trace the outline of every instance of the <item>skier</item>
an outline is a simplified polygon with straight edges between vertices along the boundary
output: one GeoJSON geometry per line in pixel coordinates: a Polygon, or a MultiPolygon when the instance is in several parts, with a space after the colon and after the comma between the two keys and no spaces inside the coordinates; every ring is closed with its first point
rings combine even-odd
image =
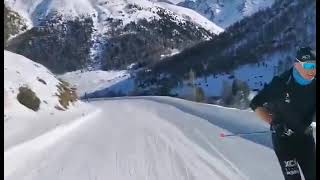
{"type": "Polygon", "coordinates": [[[315,144],[312,127],[310,125],[315,117],[316,105],[316,82],[315,78],[316,74],[316,56],[310,47],[303,47],[297,50],[296,61],[290,69],[279,76],[275,76],[272,80],[270,84],[266,85],[251,101],[250,106],[261,119],[270,124],[270,128],[272,132],[272,141],[274,150],[280,164],[282,172],[286,180],[301,180],[301,174],[303,174],[306,180],[316,180],[316,159],[315,144]]]}
{"type": "Polygon", "coordinates": [[[89,100],[86,92],[85,91],[84,97],[85,101],[89,102],[89,100]]]}

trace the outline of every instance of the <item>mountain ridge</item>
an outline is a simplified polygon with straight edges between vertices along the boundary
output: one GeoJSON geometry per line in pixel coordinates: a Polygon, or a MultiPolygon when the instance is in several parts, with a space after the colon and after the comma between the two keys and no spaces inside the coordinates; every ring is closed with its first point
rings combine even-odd
{"type": "Polygon", "coordinates": [[[171,53],[171,49],[177,49],[181,50],[202,41],[210,39],[215,35],[224,30],[197,13],[182,7],[174,7],[169,4],[161,2],[152,2],[147,0],[139,1],[109,1],[83,0],[78,5],[77,1],[62,1],[39,0],[32,2],[22,0],[14,1],[8,0],[4,3],[26,17],[33,26],[29,32],[23,34],[8,44],[7,49],[16,52],[36,61],[41,63],[41,59],[49,59],[44,64],[52,70],[58,73],[72,71],[87,67],[95,69],[106,69],[123,68],[137,60],[149,63],[160,60],[162,55],[171,53]],[[63,41],[67,42],[71,40],[73,44],[81,45],[80,49],[71,43],[64,47],[63,41]],[[64,49],[68,49],[67,59],[60,52],[64,49]],[[126,49],[134,50],[128,54],[126,49]],[[159,33],[163,35],[161,38],[157,37],[159,33]],[[75,36],[85,38],[78,40],[75,36]],[[144,48],[145,52],[141,52],[140,48],[144,48]],[[37,41],[37,43],[30,43],[30,41],[37,41]],[[136,44],[143,41],[138,47],[136,44]],[[39,49],[47,49],[44,51],[39,51],[39,49]],[[61,63],[61,68],[56,64],[61,63]],[[150,42],[146,43],[146,37],[150,42]],[[54,58],[49,57],[54,54],[54,58]],[[71,32],[76,31],[75,35],[71,32]],[[130,45],[124,44],[125,41],[130,45]]]}

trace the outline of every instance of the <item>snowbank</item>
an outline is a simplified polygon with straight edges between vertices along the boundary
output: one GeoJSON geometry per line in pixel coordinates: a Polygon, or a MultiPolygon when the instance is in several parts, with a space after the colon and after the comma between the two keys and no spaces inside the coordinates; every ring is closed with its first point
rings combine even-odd
{"type": "MultiPolygon", "coordinates": [[[[68,124],[64,127],[47,133],[30,141],[7,150],[4,155],[5,163],[5,180],[23,179],[27,180],[54,179],[58,178],[76,180],[99,179],[130,180],[150,179],[183,180],[193,179],[197,180],[210,179],[223,180],[258,179],[262,180],[273,179],[281,179],[281,171],[276,158],[272,149],[238,137],[221,139],[219,135],[224,129],[212,124],[193,113],[180,110],[181,106],[194,106],[194,112],[205,110],[200,106],[186,101],[182,101],[172,98],[162,99],[163,103],[142,99],[125,99],[91,102],[98,109],[102,109],[99,113],[87,118],[81,118],[74,123],[68,124]],[[264,162],[264,168],[257,166],[256,162],[264,162]],[[172,102],[181,102],[181,105],[167,105],[172,102]]],[[[214,119],[222,115],[221,122],[240,124],[239,113],[228,109],[221,109],[217,107],[207,107],[208,113],[213,110],[221,111],[218,116],[210,116],[214,119]],[[238,119],[230,119],[234,113],[238,115],[238,119]]],[[[251,128],[257,128],[256,123],[241,121],[251,128]]],[[[248,112],[240,114],[251,116],[248,112]]],[[[156,100],[160,98],[149,98],[156,100]]]]}
{"type": "Polygon", "coordinates": [[[91,106],[85,104],[81,102],[77,101],[70,105],[64,111],[56,109],[56,106],[60,106],[59,97],[56,95],[59,93],[58,86],[60,82],[47,68],[25,57],[5,50],[4,53],[4,148],[5,150],[10,147],[38,136],[43,133],[58,126],[61,124],[72,121],[89,113],[92,111],[91,106]],[[39,110],[34,111],[21,104],[17,99],[20,87],[27,87],[33,91],[40,100],[39,110]]]}
{"type": "Polygon", "coordinates": [[[59,85],[60,81],[56,79],[54,75],[46,68],[40,64],[33,61],[25,57],[5,50],[4,53],[4,82],[5,108],[5,112],[22,113],[33,113],[33,111],[24,106],[17,101],[17,96],[19,92],[19,87],[27,87],[31,89],[40,100],[40,107],[39,112],[53,110],[55,106],[60,104],[59,99],[57,95],[55,95],[59,93],[57,86],[59,85]]]}

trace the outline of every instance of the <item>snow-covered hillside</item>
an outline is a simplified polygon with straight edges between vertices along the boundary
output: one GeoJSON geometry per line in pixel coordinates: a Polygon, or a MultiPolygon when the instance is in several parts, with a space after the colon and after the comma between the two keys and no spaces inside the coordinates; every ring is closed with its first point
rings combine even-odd
{"type": "MultiPolygon", "coordinates": [[[[290,68],[292,64],[289,62],[284,62],[279,53],[271,57],[268,57],[269,61],[262,62],[255,64],[241,66],[228,74],[224,73],[222,74],[212,75],[205,77],[200,77],[195,79],[195,85],[203,90],[206,97],[216,96],[217,97],[221,96],[224,90],[224,86],[226,82],[230,87],[234,79],[240,80],[246,83],[252,91],[257,91],[262,89],[266,83],[269,83],[274,76],[290,68]],[[283,65],[281,72],[278,66],[280,61],[283,65]]],[[[128,71],[124,70],[125,71],[89,71],[83,72],[79,71],[71,72],[57,76],[60,78],[70,83],[76,87],[79,94],[82,97],[86,91],[87,94],[95,92],[93,96],[103,97],[103,95],[108,96],[108,92],[116,92],[120,91],[125,95],[129,95],[134,89],[134,77],[128,71]]],[[[176,94],[180,97],[189,97],[194,93],[194,89],[189,85],[190,81],[186,80],[176,88],[172,89],[171,93],[176,94]]]]}
{"type": "Polygon", "coordinates": [[[75,0],[35,0],[31,1],[23,0],[5,0],[5,5],[26,19],[28,19],[28,24],[32,24],[33,28],[8,42],[7,49],[13,52],[19,53],[44,65],[52,71],[56,73],[63,73],[78,70],[84,67],[90,70],[99,70],[122,69],[132,63],[144,61],[149,63],[153,61],[159,61],[162,55],[171,54],[172,49],[177,49],[180,51],[197,43],[211,39],[216,35],[224,31],[223,29],[203,16],[193,10],[163,2],[158,2],[147,0],[83,0],[79,1],[75,0]]]}
{"type": "Polygon", "coordinates": [[[110,18],[122,20],[122,25],[124,26],[131,22],[135,22],[141,19],[145,19],[150,20],[160,18],[156,12],[159,8],[163,9],[173,16],[176,17],[178,22],[182,22],[191,20],[193,23],[197,24],[214,33],[220,33],[223,29],[208,20],[199,14],[191,10],[183,8],[184,7],[167,8],[167,3],[152,2],[148,0],[111,0],[107,1],[103,0],[83,0],[79,1],[73,0],[58,0],[54,1],[38,0],[31,1],[27,0],[5,0],[5,3],[30,21],[35,27],[41,19],[55,12],[62,14],[64,18],[80,17],[84,15],[92,16],[95,23],[95,27],[101,34],[107,30],[104,29],[109,27],[103,22],[110,18]],[[137,9],[129,8],[136,5],[137,9]]]}
{"type": "Polygon", "coordinates": [[[260,10],[271,6],[274,2],[274,0],[185,0],[181,1],[172,1],[181,6],[192,9],[196,11],[206,17],[213,22],[223,28],[226,28],[236,22],[260,10]]]}
{"type": "Polygon", "coordinates": [[[146,179],[187,180],[191,179],[198,180],[208,179],[225,180],[250,179],[268,180],[272,179],[283,180],[279,164],[270,145],[270,134],[264,134],[240,137],[221,138],[220,133],[230,133],[268,130],[268,127],[251,112],[208,105],[203,105],[173,98],[161,97],[146,97],[144,98],[98,100],[91,103],[97,111],[90,116],[77,120],[11,147],[4,152],[4,179],[9,180],[23,179],[28,180],[56,179],[83,180],[93,179],[136,180],[146,179]]]}
{"type": "MultiPolygon", "coordinates": [[[[61,83],[47,68],[20,55],[8,51],[4,51],[4,148],[5,150],[15,145],[38,136],[43,133],[63,123],[64,124],[80,117],[82,117],[93,110],[87,105],[78,101],[75,101],[65,108],[61,104],[59,95],[61,91],[60,87],[61,83]],[[39,100],[39,109],[34,111],[26,106],[19,102],[17,97],[20,92],[20,87],[25,87],[31,90],[39,100]]],[[[25,95],[24,101],[22,102],[28,103],[31,99],[25,95]]]]}
{"type": "Polygon", "coordinates": [[[21,104],[17,100],[17,96],[19,92],[19,87],[28,87],[35,92],[36,96],[41,100],[39,111],[46,111],[54,109],[55,106],[59,105],[59,97],[55,94],[59,94],[57,86],[59,85],[60,81],[56,79],[54,75],[45,67],[26,58],[22,56],[5,50],[4,53],[4,89],[6,98],[6,102],[5,111],[14,111],[21,110],[21,113],[26,112],[34,112],[21,104]]]}
{"type": "Polygon", "coordinates": [[[315,24],[315,1],[310,0],[306,1],[298,1],[284,0],[275,2],[272,7],[259,12],[228,28],[225,32],[213,40],[196,45],[173,56],[166,58],[153,66],[150,73],[141,73],[138,80],[139,84],[137,86],[148,90],[149,86],[155,86],[150,91],[158,95],[173,95],[182,97],[199,95],[199,97],[207,96],[213,96],[209,102],[213,103],[221,94],[225,92],[224,85],[230,86],[225,89],[231,89],[230,84],[239,80],[246,82],[250,89],[256,91],[260,90],[275,76],[290,68],[293,64],[297,49],[303,46],[308,46],[315,48],[316,31],[315,24]],[[192,88],[192,84],[195,84],[196,88],[192,88]],[[167,89],[173,90],[168,93],[167,89]]]}
{"type": "MultiPolygon", "coordinates": [[[[235,79],[245,82],[249,87],[251,91],[257,91],[262,89],[264,85],[270,82],[274,76],[279,74],[285,70],[289,69],[292,65],[291,61],[286,62],[281,58],[281,54],[277,54],[271,57],[268,57],[269,61],[262,62],[255,64],[241,66],[238,68],[227,74],[225,73],[196,78],[194,82],[196,86],[202,89],[206,97],[217,97],[221,96],[225,89],[225,85],[231,86],[235,79]],[[279,64],[280,60],[283,67],[280,72],[279,64]]],[[[135,77],[130,74],[126,69],[122,71],[87,71],[83,72],[79,71],[69,72],[58,77],[68,82],[77,88],[78,95],[83,96],[85,92],[88,94],[93,93],[91,97],[106,97],[111,96],[110,92],[119,93],[122,95],[129,95],[134,91],[135,83],[134,84],[135,77]]],[[[175,88],[171,90],[171,94],[176,94],[180,97],[186,98],[192,96],[195,90],[189,84],[189,80],[186,80],[175,88]]]]}
{"type": "MultiPolygon", "coordinates": [[[[240,80],[244,82],[249,86],[250,90],[255,91],[261,90],[264,86],[270,82],[274,76],[278,75],[288,69],[292,67],[293,60],[286,61],[282,58],[280,52],[271,56],[267,57],[268,61],[260,62],[256,64],[243,65],[232,71],[228,73],[224,73],[215,75],[211,75],[207,77],[202,77],[195,79],[195,83],[197,87],[201,87],[204,92],[206,96],[221,96],[223,92],[225,87],[224,86],[226,82],[230,87],[234,79],[240,80]]],[[[172,92],[177,94],[182,97],[185,97],[193,93],[193,88],[190,86],[188,86],[189,81],[185,81],[180,87],[175,88],[172,92]]]]}
{"type": "Polygon", "coordinates": [[[25,25],[25,21],[18,13],[11,11],[12,10],[5,5],[4,8],[4,45],[6,45],[6,42],[11,38],[16,36],[22,33],[28,29],[28,27],[26,23],[25,25]]]}

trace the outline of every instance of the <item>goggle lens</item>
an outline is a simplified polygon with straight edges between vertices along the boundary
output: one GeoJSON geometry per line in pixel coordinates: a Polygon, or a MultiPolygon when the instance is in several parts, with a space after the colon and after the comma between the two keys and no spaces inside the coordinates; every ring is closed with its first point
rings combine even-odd
{"type": "Polygon", "coordinates": [[[308,70],[312,70],[316,69],[316,63],[314,62],[303,62],[298,59],[296,59],[303,67],[304,69],[308,70]]]}
{"type": "Polygon", "coordinates": [[[303,63],[303,65],[304,69],[309,70],[317,69],[316,68],[316,64],[314,63],[303,63]]]}

